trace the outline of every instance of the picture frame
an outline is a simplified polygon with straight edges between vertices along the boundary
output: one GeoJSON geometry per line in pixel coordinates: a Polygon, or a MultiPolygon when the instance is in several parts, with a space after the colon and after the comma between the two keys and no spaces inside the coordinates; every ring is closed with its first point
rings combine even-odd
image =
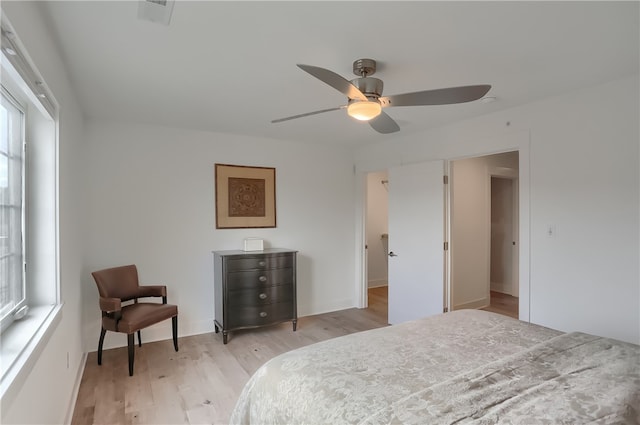
{"type": "Polygon", "coordinates": [[[258,228],[276,228],[276,204],[275,167],[258,167],[215,163],[215,170],[216,229],[258,228]]]}

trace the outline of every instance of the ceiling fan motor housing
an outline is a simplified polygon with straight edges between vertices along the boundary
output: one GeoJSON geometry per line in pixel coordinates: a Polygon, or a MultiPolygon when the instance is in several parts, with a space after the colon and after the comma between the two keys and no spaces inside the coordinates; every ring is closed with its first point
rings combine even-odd
{"type": "Polygon", "coordinates": [[[383,83],[380,79],[372,77],[363,77],[352,80],[351,79],[351,83],[357,88],[366,96],[369,98],[374,98],[376,99],[382,95],[383,87],[383,83]]]}
{"type": "Polygon", "coordinates": [[[372,59],[358,59],[353,62],[353,73],[361,77],[350,81],[351,83],[361,91],[365,96],[371,100],[377,100],[382,95],[383,87],[383,83],[380,79],[369,77],[369,75],[373,75],[376,71],[376,61],[372,59]]]}

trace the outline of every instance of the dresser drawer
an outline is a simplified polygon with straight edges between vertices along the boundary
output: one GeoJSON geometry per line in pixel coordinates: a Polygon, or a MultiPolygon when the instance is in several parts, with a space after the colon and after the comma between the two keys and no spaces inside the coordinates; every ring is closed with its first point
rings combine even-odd
{"type": "Polygon", "coordinates": [[[229,292],[241,289],[245,289],[260,288],[268,286],[283,285],[289,285],[293,284],[294,274],[292,268],[285,268],[287,269],[261,270],[256,270],[229,272],[227,276],[227,283],[229,292]]]}
{"type": "Polygon", "coordinates": [[[282,302],[291,303],[293,299],[293,286],[289,284],[287,285],[269,286],[262,288],[247,289],[241,290],[230,291],[228,295],[228,304],[231,308],[241,306],[256,306],[282,302]]]}
{"type": "Polygon", "coordinates": [[[230,328],[259,326],[289,320],[294,319],[293,305],[290,301],[285,303],[279,303],[256,306],[245,306],[230,308],[228,319],[230,328]]]}
{"type": "Polygon", "coordinates": [[[292,268],[294,263],[294,259],[293,255],[279,255],[277,256],[262,256],[243,258],[238,258],[228,259],[226,263],[227,271],[230,272],[246,270],[264,270],[282,268],[292,268]]]}

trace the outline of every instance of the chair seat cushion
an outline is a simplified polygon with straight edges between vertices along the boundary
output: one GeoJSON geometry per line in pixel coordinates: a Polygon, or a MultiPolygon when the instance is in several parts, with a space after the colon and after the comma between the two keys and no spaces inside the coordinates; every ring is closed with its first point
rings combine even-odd
{"type": "Polygon", "coordinates": [[[155,303],[146,303],[141,302],[128,305],[122,307],[122,316],[117,325],[117,330],[115,320],[108,317],[103,317],[102,323],[105,330],[130,334],[136,332],[141,329],[170,318],[178,315],[178,310],[176,305],[155,303]]]}

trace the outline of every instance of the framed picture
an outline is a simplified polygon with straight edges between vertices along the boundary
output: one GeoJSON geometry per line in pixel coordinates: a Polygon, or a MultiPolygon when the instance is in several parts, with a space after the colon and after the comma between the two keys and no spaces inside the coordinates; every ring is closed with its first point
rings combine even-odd
{"type": "Polygon", "coordinates": [[[276,227],[275,181],[275,168],[246,166],[223,164],[215,164],[216,229],[229,228],[271,228],[276,227]]]}

